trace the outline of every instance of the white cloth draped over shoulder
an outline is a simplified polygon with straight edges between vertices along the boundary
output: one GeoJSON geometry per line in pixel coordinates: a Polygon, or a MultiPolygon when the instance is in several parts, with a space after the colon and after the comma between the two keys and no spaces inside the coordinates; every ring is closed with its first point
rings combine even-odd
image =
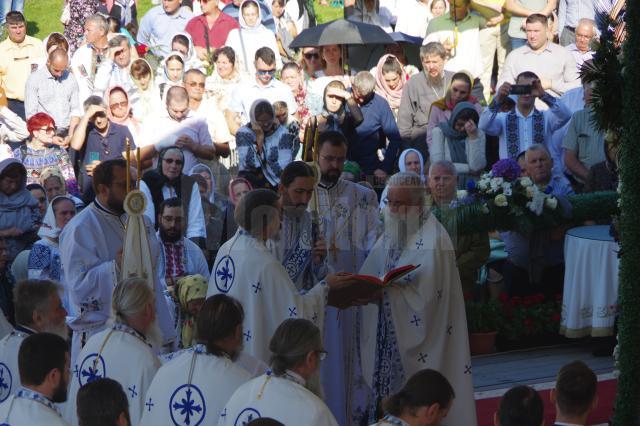
{"type": "Polygon", "coordinates": [[[225,404],[239,386],[251,379],[251,374],[225,356],[220,357],[207,353],[204,345],[199,344],[181,353],[160,368],[155,377],[146,395],[144,412],[140,426],[155,426],[165,424],[171,424],[168,419],[179,425],[211,425],[216,424],[225,404]]]}
{"type": "Polygon", "coordinates": [[[245,314],[243,330],[244,338],[244,352],[266,363],[269,363],[270,353],[268,349],[270,338],[283,320],[290,318],[304,318],[310,320],[321,329],[328,292],[328,286],[323,280],[303,295],[300,294],[279,260],[269,252],[265,245],[240,228],[233,238],[228,241],[219,249],[210,278],[207,297],[221,293],[235,298],[242,303],[245,314]]]}
{"type": "Polygon", "coordinates": [[[67,402],[64,407],[64,416],[67,421],[74,426],[79,425],[76,413],[76,398],[79,388],[97,379],[107,377],[119,382],[128,398],[130,416],[132,425],[138,425],[143,411],[146,393],[157,371],[161,365],[151,346],[142,335],[124,324],[117,323],[110,328],[92,336],[80,353],[76,363],[72,367],[71,382],[67,402]]]}
{"type": "Polygon", "coordinates": [[[7,400],[9,396],[15,393],[15,390],[19,388],[21,384],[18,366],[18,352],[23,341],[32,331],[26,329],[22,330],[15,330],[11,332],[6,336],[0,340],[0,404],[7,400]]]}
{"type": "Polygon", "coordinates": [[[252,420],[263,417],[271,418],[287,425],[324,426],[338,426],[337,422],[324,402],[304,386],[304,381],[300,376],[288,371],[286,377],[276,377],[269,372],[246,383],[239,387],[231,397],[221,415],[217,426],[227,426],[246,425],[252,420]]]}
{"type": "MultiPolygon", "coordinates": [[[[33,399],[27,395],[20,397],[13,395],[0,405],[0,420],[1,424],[15,426],[48,425],[46,426],[68,426],[68,423],[63,419],[53,403],[40,394],[37,394],[39,399],[33,399]]],[[[32,394],[32,392],[27,393],[32,394]]]]}
{"type": "Polygon", "coordinates": [[[476,416],[464,302],[453,246],[446,231],[433,215],[429,214],[419,231],[414,236],[409,238],[403,250],[391,250],[384,236],[379,239],[362,268],[361,273],[381,277],[392,268],[410,264],[422,266],[384,291],[382,316],[378,305],[372,304],[363,307],[363,324],[378,324],[378,327],[361,327],[360,347],[364,377],[372,387],[389,376],[401,375],[399,382],[389,379],[388,394],[399,391],[393,384],[400,386],[415,373],[426,368],[432,368],[442,373],[454,388],[456,395],[453,405],[442,425],[476,425],[476,416]],[[386,326],[390,324],[392,329],[388,332],[396,336],[386,336],[396,347],[380,347],[381,316],[386,326]],[[395,359],[380,359],[379,352],[398,353],[401,365],[389,367],[395,359]]]}

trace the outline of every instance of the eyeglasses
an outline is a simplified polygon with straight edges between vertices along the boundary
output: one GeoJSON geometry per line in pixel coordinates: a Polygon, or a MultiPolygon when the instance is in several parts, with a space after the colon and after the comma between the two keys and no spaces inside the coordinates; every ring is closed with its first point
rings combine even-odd
{"type": "Polygon", "coordinates": [[[47,127],[43,127],[38,130],[48,133],[55,133],[56,129],[55,127],[51,126],[47,127]]]}
{"type": "Polygon", "coordinates": [[[314,59],[319,59],[320,57],[319,53],[304,53],[303,55],[305,59],[309,60],[314,59]]]}
{"type": "Polygon", "coordinates": [[[189,87],[199,87],[203,89],[205,88],[205,84],[204,82],[202,83],[194,82],[191,82],[187,83],[189,87]]]}
{"type": "Polygon", "coordinates": [[[121,102],[111,103],[110,106],[111,109],[122,108],[126,108],[128,105],[128,101],[123,101],[121,102]]]}
{"type": "Polygon", "coordinates": [[[325,360],[328,354],[328,352],[324,350],[319,350],[315,352],[318,354],[318,357],[320,360],[321,361],[325,360]]]}
{"type": "Polygon", "coordinates": [[[162,160],[168,164],[173,164],[175,161],[175,164],[179,166],[183,164],[184,162],[183,160],[167,158],[166,158],[162,160]]]}
{"type": "Polygon", "coordinates": [[[275,69],[270,69],[272,70],[256,70],[256,74],[259,75],[263,76],[268,75],[272,76],[274,75],[276,71],[275,69]]]}

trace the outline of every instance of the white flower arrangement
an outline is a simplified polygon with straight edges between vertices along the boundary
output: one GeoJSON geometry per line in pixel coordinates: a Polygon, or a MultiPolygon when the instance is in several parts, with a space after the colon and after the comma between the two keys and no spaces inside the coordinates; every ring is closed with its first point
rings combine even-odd
{"type": "Polygon", "coordinates": [[[508,200],[506,195],[504,194],[499,194],[495,196],[494,200],[494,204],[499,207],[504,207],[508,206],[508,200]]]}
{"type": "Polygon", "coordinates": [[[553,197],[547,197],[545,200],[545,206],[553,210],[555,210],[558,204],[558,202],[557,198],[553,197]]]}

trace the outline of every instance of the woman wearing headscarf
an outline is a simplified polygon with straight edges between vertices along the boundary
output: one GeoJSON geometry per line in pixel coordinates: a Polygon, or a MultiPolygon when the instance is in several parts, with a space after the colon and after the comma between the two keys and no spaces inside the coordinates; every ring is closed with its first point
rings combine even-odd
{"type": "Polygon", "coordinates": [[[346,91],[344,84],[337,80],[329,83],[324,89],[323,104],[322,112],[314,117],[316,121],[318,129],[321,132],[332,130],[339,131],[344,134],[351,134],[354,130],[364,119],[360,108],[350,92],[346,91]]]}
{"type": "Polygon", "coordinates": [[[184,161],[184,155],[181,149],[176,147],[169,147],[162,150],[158,155],[157,169],[145,172],[142,178],[144,185],[140,186],[141,191],[145,194],[149,203],[145,214],[156,224],[161,203],[168,198],[176,197],[181,199],[184,212],[184,221],[185,237],[200,243],[206,237],[204,217],[199,189],[193,178],[183,173],[184,161]]]}
{"type": "Polygon", "coordinates": [[[130,73],[135,86],[130,93],[130,104],[132,108],[133,115],[140,123],[144,123],[147,118],[154,115],[154,112],[162,107],[161,102],[161,98],[159,90],[155,83],[152,69],[149,63],[144,59],[137,59],[130,65],[130,73]]]}
{"type": "Polygon", "coordinates": [[[31,138],[13,151],[13,157],[19,160],[25,167],[27,171],[27,184],[35,183],[39,183],[40,176],[43,170],[49,167],[58,167],[64,176],[66,185],[70,192],[78,195],[78,185],[73,167],[68,154],[66,150],[60,146],[55,144],[53,140],[56,129],[55,122],[52,117],[45,113],[41,112],[33,115],[27,121],[27,128],[31,138]]]}
{"type": "Polygon", "coordinates": [[[244,0],[241,4],[238,19],[241,28],[231,30],[228,35],[226,45],[232,48],[236,54],[236,58],[238,62],[240,71],[249,76],[253,76],[256,72],[254,64],[255,52],[262,47],[268,47],[273,51],[276,56],[276,69],[281,69],[283,64],[280,56],[276,39],[274,32],[266,28],[261,22],[261,10],[256,0],[244,0]]]}
{"type": "Polygon", "coordinates": [[[427,143],[430,148],[432,141],[432,133],[433,129],[443,122],[447,122],[451,116],[452,111],[459,102],[468,102],[472,104],[479,115],[482,111],[482,107],[477,98],[471,95],[473,84],[469,75],[464,72],[459,72],[453,75],[449,86],[444,97],[434,102],[431,106],[429,114],[429,119],[427,127],[427,143]]]}
{"type": "Polygon", "coordinates": [[[458,176],[458,188],[464,189],[468,180],[477,175],[486,165],[485,143],[486,144],[485,134],[477,127],[479,116],[474,104],[467,102],[460,102],[454,108],[448,122],[440,123],[432,132],[432,144],[430,148],[430,158],[432,162],[446,160],[450,161],[455,165],[458,176]]]}
{"type": "MultiPolygon", "coordinates": [[[[38,234],[41,239],[35,242],[30,252],[28,262],[28,279],[51,280],[65,285],[60,259],[59,248],[59,236],[65,225],[76,215],[76,209],[75,204],[71,198],[64,196],[57,196],[51,200],[38,234]]],[[[62,298],[65,308],[68,312],[70,308],[67,287],[62,298]]]]}
{"type": "Polygon", "coordinates": [[[239,176],[243,177],[250,181],[254,188],[264,188],[275,189],[280,181],[280,175],[285,167],[294,159],[300,147],[300,142],[297,135],[292,135],[288,129],[276,120],[274,109],[270,102],[264,99],[258,99],[252,105],[250,113],[251,122],[239,128],[236,134],[236,141],[239,158],[239,176]]]}
{"type": "Polygon", "coordinates": [[[179,306],[179,317],[181,344],[181,348],[189,348],[195,343],[194,339],[196,332],[196,323],[198,314],[206,298],[208,283],[207,279],[200,275],[191,275],[180,278],[177,282],[176,294],[179,306]]]}
{"type": "Polygon", "coordinates": [[[402,93],[406,80],[406,76],[402,65],[394,55],[386,54],[382,56],[377,65],[375,74],[376,82],[375,93],[383,97],[388,103],[396,118],[402,97],[402,93]]]}
{"type": "Polygon", "coordinates": [[[107,115],[110,121],[127,127],[133,137],[134,141],[138,141],[141,128],[140,123],[133,115],[132,108],[127,91],[122,86],[115,86],[108,89],[107,90],[104,95],[104,100],[107,105],[107,115]]]}
{"type": "Polygon", "coordinates": [[[184,69],[185,72],[191,69],[197,69],[205,73],[206,69],[203,63],[198,57],[191,35],[186,32],[177,32],[172,39],[171,50],[174,51],[180,52],[183,56],[185,68],[184,69]]]}
{"type": "Polygon", "coordinates": [[[44,170],[40,176],[40,184],[43,188],[47,199],[50,203],[55,198],[59,196],[65,196],[71,199],[74,203],[78,211],[82,209],[85,205],[83,201],[76,197],[68,193],[63,175],[58,167],[51,167],[44,170]]]}
{"type": "Polygon", "coordinates": [[[213,57],[215,67],[213,72],[206,80],[206,92],[216,100],[218,108],[222,111],[227,110],[231,94],[237,85],[242,82],[241,74],[238,69],[235,52],[230,46],[225,46],[215,50],[213,57]]]}
{"type": "Polygon", "coordinates": [[[161,98],[164,103],[168,90],[174,86],[182,86],[185,69],[185,61],[181,52],[173,51],[164,58],[157,74],[156,84],[161,98]]]}
{"type": "MultiPolygon", "coordinates": [[[[426,166],[422,155],[417,149],[409,148],[402,151],[399,157],[398,166],[400,172],[411,172],[415,173],[420,177],[423,184],[426,184],[426,179],[425,172],[426,166]]],[[[388,185],[387,187],[386,185],[380,198],[380,208],[383,209],[387,204],[388,185]]]]}
{"type": "Polygon", "coordinates": [[[26,188],[26,169],[19,160],[10,158],[0,162],[0,236],[6,243],[8,255],[8,263],[10,264],[18,253],[31,245],[38,238],[36,233],[41,221],[38,202],[26,188]]]}

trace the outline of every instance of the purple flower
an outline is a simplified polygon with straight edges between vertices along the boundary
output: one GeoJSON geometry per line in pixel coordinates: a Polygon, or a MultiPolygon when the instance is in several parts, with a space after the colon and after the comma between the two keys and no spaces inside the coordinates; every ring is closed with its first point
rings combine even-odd
{"type": "Polygon", "coordinates": [[[544,193],[548,195],[549,194],[551,194],[552,190],[553,190],[551,186],[549,185],[545,188],[544,193]]]}
{"type": "Polygon", "coordinates": [[[467,191],[471,192],[475,190],[476,188],[476,184],[474,180],[469,180],[466,185],[467,189],[467,191]]]}
{"type": "Polygon", "coordinates": [[[521,174],[521,170],[518,164],[515,160],[509,159],[503,159],[495,163],[492,168],[491,173],[492,177],[501,177],[508,181],[513,181],[517,179],[521,174]]]}

